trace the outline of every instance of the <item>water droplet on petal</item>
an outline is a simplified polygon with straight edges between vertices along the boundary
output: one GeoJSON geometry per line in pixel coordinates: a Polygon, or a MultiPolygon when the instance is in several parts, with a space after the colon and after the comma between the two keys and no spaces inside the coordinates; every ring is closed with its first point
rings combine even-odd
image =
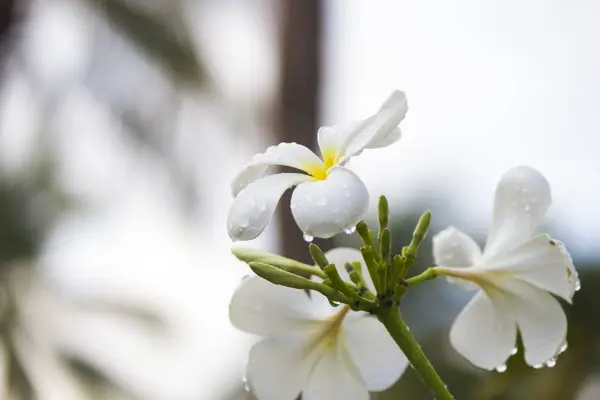
{"type": "Polygon", "coordinates": [[[531,207],[529,204],[525,204],[524,209],[526,212],[530,211],[531,207]]]}
{"type": "Polygon", "coordinates": [[[575,291],[579,291],[581,288],[581,281],[578,279],[575,281],[574,288],[575,291]]]}
{"type": "Polygon", "coordinates": [[[353,227],[346,228],[344,231],[345,234],[350,235],[354,233],[355,233],[356,229],[356,227],[355,226],[351,226],[353,227]]]}
{"type": "Polygon", "coordinates": [[[545,365],[550,368],[554,367],[556,364],[556,358],[552,358],[547,361],[546,361],[545,365]]]}
{"type": "Polygon", "coordinates": [[[563,353],[567,350],[568,346],[568,344],[566,341],[560,348],[558,354],[562,354],[563,353]]]}
{"type": "Polygon", "coordinates": [[[314,237],[310,235],[305,233],[304,235],[303,233],[303,238],[305,242],[309,243],[313,241],[314,239],[314,237]]]}
{"type": "Polygon", "coordinates": [[[267,210],[267,206],[266,203],[263,202],[258,205],[258,212],[261,213],[265,212],[267,210]]]}
{"type": "Polygon", "coordinates": [[[502,373],[506,371],[507,370],[507,366],[504,364],[497,366],[495,369],[497,372],[502,373]]]}
{"type": "Polygon", "coordinates": [[[250,215],[248,214],[243,214],[238,218],[237,223],[238,227],[243,228],[247,228],[250,224],[250,215]]]}
{"type": "Polygon", "coordinates": [[[315,202],[316,207],[317,206],[326,206],[327,204],[327,199],[324,197],[320,198],[315,202]]]}
{"type": "Polygon", "coordinates": [[[251,391],[249,381],[247,375],[248,377],[248,365],[249,361],[246,361],[244,368],[244,373],[242,377],[242,380],[244,391],[249,392],[251,391]]]}
{"type": "Polygon", "coordinates": [[[533,366],[534,369],[539,369],[543,368],[544,364],[536,364],[534,365],[533,366]]]}
{"type": "Polygon", "coordinates": [[[518,351],[518,348],[516,347],[514,347],[511,351],[510,355],[511,354],[512,355],[516,355],[518,351]]]}

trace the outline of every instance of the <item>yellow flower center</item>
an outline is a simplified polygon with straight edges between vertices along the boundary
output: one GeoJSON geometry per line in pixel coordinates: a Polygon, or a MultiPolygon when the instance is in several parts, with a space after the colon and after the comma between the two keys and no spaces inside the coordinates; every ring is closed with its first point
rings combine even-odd
{"type": "Polygon", "coordinates": [[[305,165],[303,169],[311,175],[316,180],[324,180],[327,178],[329,169],[338,163],[343,155],[335,148],[327,148],[322,150],[322,155],[323,161],[320,163],[305,165]]]}
{"type": "Polygon", "coordinates": [[[498,288],[499,279],[510,277],[512,274],[502,271],[470,269],[471,268],[450,268],[439,266],[435,268],[437,274],[460,279],[470,281],[476,284],[483,289],[498,288]]]}
{"type": "Polygon", "coordinates": [[[331,348],[335,346],[342,330],[342,324],[344,319],[350,310],[350,306],[345,305],[341,310],[324,321],[321,329],[317,332],[314,338],[311,342],[310,348],[315,348],[322,346],[325,348],[331,348]]]}

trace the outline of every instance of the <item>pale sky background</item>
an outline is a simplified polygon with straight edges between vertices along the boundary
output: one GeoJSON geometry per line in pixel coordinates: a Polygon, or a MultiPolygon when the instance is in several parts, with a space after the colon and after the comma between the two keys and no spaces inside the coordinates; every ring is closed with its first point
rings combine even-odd
{"type": "MultiPolygon", "coordinates": [[[[249,338],[230,327],[227,317],[228,298],[248,269],[231,258],[225,224],[229,200],[229,180],[252,154],[273,144],[259,134],[266,129],[251,107],[267,103],[275,91],[276,65],[273,10],[268,1],[184,2],[200,48],[205,53],[222,98],[217,106],[208,98],[189,93],[178,115],[177,144],[193,169],[204,203],[197,220],[187,220],[176,213],[166,172],[116,134],[123,128],[99,102],[98,98],[135,103],[150,115],[169,97],[164,78],[152,70],[139,70],[134,56],[135,74],[108,77],[107,84],[89,82],[90,48],[98,21],[73,1],[40,2],[29,23],[31,28],[18,54],[29,70],[26,75],[12,67],[9,87],[0,98],[0,163],[5,174],[19,174],[35,145],[33,134],[43,122],[59,133],[60,177],[65,188],[86,200],[87,212],[67,216],[57,227],[46,248],[47,274],[75,296],[112,296],[124,301],[140,296],[168,314],[175,327],[172,339],[156,342],[114,324],[86,332],[87,345],[72,339],[62,345],[78,350],[150,400],[187,399],[202,393],[202,398],[214,398],[222,387],[240,381],[249,338]],[[36,119],[46,100],[53,99],[54,115],[50,122],[36,119]],[[94,97],[78,80],[85,79],[98,91],[94,97]],[[144,92],[152,84],[152,96],[144,92]],[[224,103],[230,111],[218,109],[224,103]]],[[[513,165],[528,164],[543,172],[552,185],[554,203],[549,214],[555,229],[576,255],[599,256],[596,244],[600,231],[600,184],[596,178],[600,163],[596,157],[600,84],[599,23],[600,1],[417,2],[399,1],[366,2],[337,0],[326,2],[324,61],[323,124],[329,124],[370,115],[395,87],[407,92],[410,110],[403,124],[404,139],[388,149],[366,152],[351,163],[375,195],[388,194],[397,213],[421,196],[446,196],[461,212],[443,219],[466,231],[484,233],[490,218],[494,188],[501,175],[513,165]]],[[[277,248],[277,233],[273,227],[251,246],[277,248]]]]}

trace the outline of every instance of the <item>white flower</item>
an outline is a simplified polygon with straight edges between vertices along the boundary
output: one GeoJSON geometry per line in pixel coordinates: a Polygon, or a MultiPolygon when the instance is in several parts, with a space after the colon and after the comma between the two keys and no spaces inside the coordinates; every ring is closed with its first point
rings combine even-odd
{"type": "Polygon", "coordinates": [[[376,114],[364,120],[318,129],[318,140],[322,159],[306,147],[295,143],[284,143],[268,148],[266,152],[254,156],[251,162],[237,175],[232,184],[232,193],[235,199],[229,212],[227,225],[230,237],[235,240],[250,240],[259,236],[269,223],[280,198],[287,189],[297,185],[291,200],[292,213],[299,227],[307,237],[328,238],[354,226],[362,217],[368,206],[369,196],[365,185],[355,173],[343,167],[350,157],[357,155],[365,149],[388,146],[398,140],[402,134],[398,126],[406,114],[407,104],[405,93],[395,90],[376,114]],[[307,173],[282,173],[264,176],[270,166],[275,165],[291,167],[307,173]]]}
{"type": "MultiPolygon", "coordinates": [[[[405,357],[381,323],[365,313],[353,312],[346,306],[332,307],[324,296],[313,292],[309,298],[304,291],[275,285],[255,276],[244,281],[234,295],[230,305],[230,319],[234,326],[246,332],[266,337],[251,348],[247,365],[246,378],[250,389],[259,400],[295,400],[302,391],[302,400],[369,400],[369,391],[382,391],[391,386],[402,374],[408,363],[405,357]]],[[[347,279],[347,274],[343,267],[346,262],[363,260],[360,253],[356,249],[339,248],[326,253],[328,260],[336,265],[342,278],[347,279]]]]}
{"type": "Polygon", "coordinates": [[[557,355],[566,349],[567,322],[563,309],[551,293],[571,303],[574,292],[578,289],[579,281],[570,256],[562,244],[545,234],[536,235],[535,231],[551,203],[550,186],[544,177],[534,169],[521,166],[509,170],[500,181],[496,191],[492,224],[483,253],[472,238],[452,227],[441,232],[433,238],[433,250],[438,273],[448,276],[463,289],[480,289],[458,316],[451,329],[450,338],[455,349],[473,364],[482,368],[504,370],[506,360],[515,352],[517,327],[521,334],[525,351],[525,361],[530,365],[538,368],[544,365],[553,366],[557,355]]]}

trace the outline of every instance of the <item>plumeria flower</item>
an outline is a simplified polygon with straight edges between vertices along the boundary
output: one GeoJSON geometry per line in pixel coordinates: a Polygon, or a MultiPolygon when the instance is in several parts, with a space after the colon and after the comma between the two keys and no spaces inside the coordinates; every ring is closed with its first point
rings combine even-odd
{"type": "MultiPolygon", "coordinates": [[[[303,400],[369,400],[369,391],[381,391],[387,389],[401,376],[408,362],[382,324],[364,312],[353,312],[346,306],[332,307],[324,296],[313,292],[309,297],[304,291],[276,285],[255,276],[245,280],[235,293],[230,304],[230,319],[234,326],[247,332],[265,337],[251,348],[247,365],[246,378],[250,389],[259,400],[295,400],[301,392],[303,400]]],[[[346,262],[363,260],[360,252],[354,249],[339,248],[326,253],[328,260],[336,265],[341,276],[348,279],[344,266],[346,262]]]]}
{"type": "Polygon", "coordinates": [[[251,162],[235,177],[232,186],[232,193],[235,199],[229,213],[227,225],[230,237],[234,240],[251,240],[260,235],[269,223],[281,196],[289,188],[296,186],[291,199],[291,208],[294,219],[309,241],[314,237],[328,238],[355,226],[364,214],[368,206],[369,196],[364,184],[356,174],[344,166],[350,158],[361,153],[365,149],[387,146],[397,141],[402,136],[398,126],[407,112],[407,102],[405,94],[395,90],[384,103],[376,114],[364,120],[319,129],[318,136],[321,158],[304,146],[294,143],[284,143],[268,148],[266,152],[254,156],[251,162]],[[277,165],[295,168],[305,173],[281,173],[265,176],[269,167],[277,165]]]}
{"type": "Polygon", "coordinates": [[[570,256],[561,242],[555,240],[546,234],[534,234],[551,203],[551,193],[549,184],[539,172],[529,167],[520,166],[510,170],[501,178],[496,191],[492,224],[483,253],[471,237],[452,227],[441,232],[433,238],[433,250],[438,274],[446,275],[464,289],[477,291],[472,299],[457,317],[451,329],[450,338],[455,349],[474,365],[485,369],[503,371],[507,359],[516,352],[517,327],[521,334],[527,364],[538,368],[544,365],[553,366],[556,361],[556,356],[566,349],[567,320],[561,305],[551,294],[558,296],[571,303],[579,281],[570,256]]]}

